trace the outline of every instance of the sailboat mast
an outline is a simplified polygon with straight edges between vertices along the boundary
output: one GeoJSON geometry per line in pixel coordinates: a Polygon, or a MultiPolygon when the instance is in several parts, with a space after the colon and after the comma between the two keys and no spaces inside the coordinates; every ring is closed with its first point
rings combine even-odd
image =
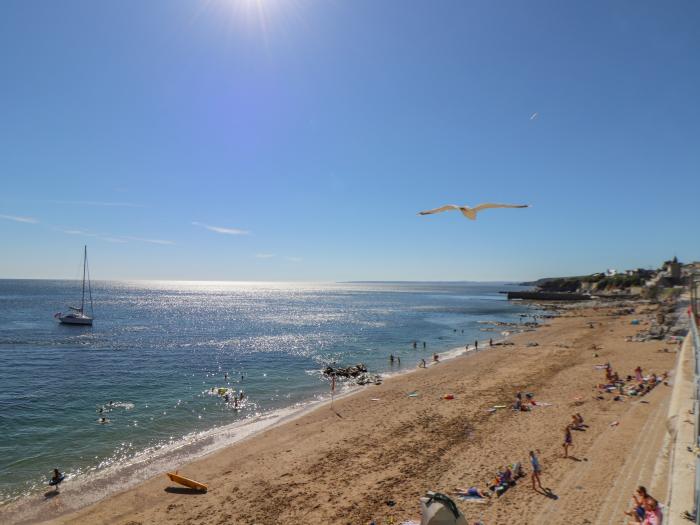
{"type": "Polygon", "coordinates": [[[82,287],[81,308],[79,312],[84,313],[84,305],[85,285],[86,263],[86,244],[84,247],[84,259],[83,272],[82,287]]]}

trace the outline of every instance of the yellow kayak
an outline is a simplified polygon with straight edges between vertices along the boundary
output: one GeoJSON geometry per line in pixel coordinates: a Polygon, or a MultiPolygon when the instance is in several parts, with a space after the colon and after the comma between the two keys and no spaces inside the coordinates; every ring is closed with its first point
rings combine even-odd
{"type": "Polygon", "coordinates": [[[176,471],[175,473],[168,472],[167,475],[170,479],[172,481],[187,487],[205,492],[208,490],[207,485],[191,479],[178,475],[176,471]]]}

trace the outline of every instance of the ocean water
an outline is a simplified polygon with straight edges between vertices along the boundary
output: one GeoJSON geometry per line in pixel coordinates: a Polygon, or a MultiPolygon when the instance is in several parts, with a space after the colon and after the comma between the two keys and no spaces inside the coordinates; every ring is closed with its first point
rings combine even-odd
{"type": "Polygon", "coordinates": [[[489,320],[517,322],[532,311],[527,305],[510,303],[498,291],[519,288],[502,284],[454,283],[357,283],[325,284],[207,282],[94,282],[95,320],[93,327],[62,326],[52,315],[79,301],[79,281],[0,280],[0,500],[2,504],[44,489],[50,470],[57,467],[76,480],[125,465],[145,464],[160,452],[178,448],[181,458],[196,449],[196,436],[208,436],[209,446],[218,429],[261,420],[282,409],[299,407],[329,395],[329,384],[319,370],[329,362],[346,365],[364,362],[372,372],[389,373],[414,368],[421,358],[500,335],[481,331],[489,320]],[[246,404],[236,410],[209,390],[220,387],[246,391],[246,404]],[[402,366],[388,364],[388,354],[400,355],[402,366]],[[110,421],[104,425],[97,421],[102,414],[110,421]]]}

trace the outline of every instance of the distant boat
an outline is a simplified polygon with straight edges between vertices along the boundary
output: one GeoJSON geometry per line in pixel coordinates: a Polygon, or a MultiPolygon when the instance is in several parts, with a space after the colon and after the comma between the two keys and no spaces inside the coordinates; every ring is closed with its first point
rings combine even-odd
{"type": "Polygon", "coordinates": [[[94,316],[90,282],[87,261],[87,248],[85,245],[84,250],[83,272],[82,285],[81,306],[79,307],[68,306],[71,312],[66,314],[61,313],[57,313],[54,317],[64,324],[77,325],[92,325],[94,316]],[[90,305],[90,316],[85,313],[86,273],[87,275],[88,294],[90,305]]]}

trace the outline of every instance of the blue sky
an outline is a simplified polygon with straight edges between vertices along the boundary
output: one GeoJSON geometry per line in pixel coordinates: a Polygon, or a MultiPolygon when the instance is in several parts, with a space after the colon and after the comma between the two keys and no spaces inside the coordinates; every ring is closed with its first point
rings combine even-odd
{"type": "Polygon", "coordinates": [[[522,279],[654,265],[676,254],[683,260],[700,259],[700,172],[700,5],[697,1],[473,2],[234,0],[123,2],[5,0],[0,7],[0,277],[76,277],[82,244],[88,243],[94,278],[224,280],[481,280],[522,279]],[[532,204],[528,210],[486,210],[475,223],[454,212],[418,218],[415,212],[447,203],[472,204],[489,201],[532,204]]]}

